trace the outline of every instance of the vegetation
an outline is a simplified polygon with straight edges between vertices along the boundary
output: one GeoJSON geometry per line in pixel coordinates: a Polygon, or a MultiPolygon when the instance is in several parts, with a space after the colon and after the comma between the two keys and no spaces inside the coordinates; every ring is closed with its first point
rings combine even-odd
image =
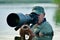
{"type": "Polygon", "coordinates": [[[9,4],[14,3],[52,3],[52,0],[0,0],[0,4],[11,3],[9,4]]]}
{"type": "Polygon", "coordinates": [[[56,24],[60,24],[60,0],[54,0],[54,3],[58,4],[59,7],[58,8],[56,12],[55,17],[56,24]]]}

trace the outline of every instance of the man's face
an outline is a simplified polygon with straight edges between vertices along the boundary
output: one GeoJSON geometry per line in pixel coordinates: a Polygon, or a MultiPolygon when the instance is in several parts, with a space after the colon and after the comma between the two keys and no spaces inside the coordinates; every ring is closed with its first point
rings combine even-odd
{"type": "Polygon", "coordinates": [[[42,22],[44,18],[44,14],[42,13],[38,15],[38,23],[41,23],[42,22]]]}

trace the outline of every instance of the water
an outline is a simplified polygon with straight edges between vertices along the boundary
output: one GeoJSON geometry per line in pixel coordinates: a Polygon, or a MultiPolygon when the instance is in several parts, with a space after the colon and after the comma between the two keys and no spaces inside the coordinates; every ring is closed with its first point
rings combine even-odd
{"type": "Polygon", "coordinates": [[[27,14],[31,13],[32,9],[32,7],[38,5],[43,6],[45,10],[46,16],[45,16],[48,22],[52,25],[54,31],[55,29],[55,24],[53,18],[54,14],[56,10],[56,5],[53,6],[53,4],[17,4],[19,5],[15,4],[3,4],[1,5],[0,3],[0,40],[14,40],[15,35],[16,36],[19,36],[19,30],[17,31],[14,30],[14,28],[12,28],[9,26],[8,25],[6,21],[7,16],[11,13],[13,12],[16,13],[20,13],[27,14]],[[44,5],[45,5],[45,6],[44,7],[44,5]]]}

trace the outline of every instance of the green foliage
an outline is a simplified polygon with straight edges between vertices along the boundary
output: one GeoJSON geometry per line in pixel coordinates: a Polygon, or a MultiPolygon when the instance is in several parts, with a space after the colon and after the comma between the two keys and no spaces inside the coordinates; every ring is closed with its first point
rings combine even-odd
{"type": "Polygon", "coordinates": [[[52,3],[52,0],[0,0],[1,5],[3,2],[3,4],[6,3],[52,3]]]}
{"type": "Polygon", "coordinates": [[[60,0],[54,0],[55,3],[60,4],[60,0]]]}
{"type": "Polygon", "coordinates": [[[56,23],[60,23],[60,9],[58,9],[56,13],[55,18],[56,23]]]}
{"type": "Polygon", "coordinates": [[[60,23],[60,0],[54,0],[54,3],[58,4],[59,7],[58,8],[56,12],[55,17],[56,24],[60,23]]]}

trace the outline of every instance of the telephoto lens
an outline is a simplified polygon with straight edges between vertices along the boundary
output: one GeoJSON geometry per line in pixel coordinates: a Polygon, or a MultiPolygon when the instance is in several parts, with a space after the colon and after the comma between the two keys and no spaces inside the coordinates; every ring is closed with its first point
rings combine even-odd
{"type": "Polygon", "coordinates": [[[15,27],[15,30],[17,30],[24,24],[29,24],[27,25],[32,24],[36,24],[38,20],[37,15],[37,13],[36,15],[33,11],[31,14],[25,15],[22,13],[12,13],[7,16],[7,24],[11,27],[15,27]]]}

